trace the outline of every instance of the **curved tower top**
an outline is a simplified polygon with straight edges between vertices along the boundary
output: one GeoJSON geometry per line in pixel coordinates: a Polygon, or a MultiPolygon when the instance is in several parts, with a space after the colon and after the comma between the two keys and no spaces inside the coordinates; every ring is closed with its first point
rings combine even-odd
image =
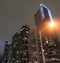
{"type": "Polygon", "coordinates": [[[44,4],[40,4],[40,10],[42,19],[44,19],[48,14],[50,21],[53,21],[52,15],[50,9],[46,6],[44,4]]]}
{"type": "Polygon", "coordinates": [[[49,8],[43,4],[40,4],[38,11],[36,12],[34,17],[35,19],[35,25],[40,27],[41,26],[41,22],[42,23],[49,21],[53,22],[53,20],[51,12],[49,8]]]}

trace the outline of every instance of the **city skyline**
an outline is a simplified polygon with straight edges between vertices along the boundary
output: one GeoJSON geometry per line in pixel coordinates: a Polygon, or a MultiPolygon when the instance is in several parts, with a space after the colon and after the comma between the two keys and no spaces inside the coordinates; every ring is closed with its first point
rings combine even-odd
{"type": "Polygon", "coordinates": [[[5,62],[8,63],[17,63],[15,62],[20,63],[37,63],[35,62],[39,63],[42,62],[40,63],[44,62],[42,63],[48,62],[46,63],[53,62],[51,63],[56,62],[57,63],[58,62],[59,63],[60,61],[60,53],[59,55],[60,51],[60,40],[59,42],[58,37],[55,27],[57,26],[51,27],[53,26],[49,26],[49,22],[51,25],[52,22],[56,22],[54,21],[53,20],[52,15],[50,9],[46,6],[44,4],[40,4],[40,6],[36,13],[35,12],[34,19],[35,25],[33,29],[31,31],[31,28],[27,25],[26,24],[22,26],[21,27],[19,32],[16,32],[12,38],[12,41],[10,45],[9,46],[7,41],[6,40],[5,49],[4,47],[4,52],[2,62],[5,63],[5,62]],[[49,28],[53,27],[52,28],[52,29],[49,28]]]}
{"type": "Polygon", "coordinates": [[[31,27],[35,26],[34,25],[34,15],[37,10],[38,9],[41,2],[47,5],[51,10],[54,17],[59,18],[60,14],[59,13],[60,8],[59,5],[60,1],[58,0],[59,1],[54,0],[56,1],[51,1],[53,0],[49,1],[45,0],[46,1],[43,0],[39,1],[41,0],[35,1],[37,0],[33,1],[32,0],[30,1],[25,0],[27,1],[20,0],[22,1],[13,0],[9,0],[11,1],[4,0],[6,1],[1,1],[1,2],[0,6],[1,4],[0,8],[1,8],[0,14],[1,12],[0,17],[0,22],[1,20],[0,27],[1,31],[0,32],[0,49],[1,47],[0,54],[4,53],[3,52],[4,46],[4,42],[6,41],[11,42],[11,38],[13,34],[17,31],[19,31],[20,26],[24,24],[27,24],[31,27]],[[57,1],[58,3],[56,3],[57,1]]]}

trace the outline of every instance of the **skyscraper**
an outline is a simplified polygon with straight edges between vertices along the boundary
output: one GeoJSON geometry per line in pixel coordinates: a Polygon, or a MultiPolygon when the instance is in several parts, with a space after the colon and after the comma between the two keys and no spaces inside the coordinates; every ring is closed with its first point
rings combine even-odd
{"type": "Polygon", "coordinates": [[[24,25],[21,27],[20,38],[20,63],[29,63],[29,37],[30,29],[28,25],[24,25]]]}
{"type": "Polygon", "coordinates": [[[23,25],[20,30],[20,33],[17,32],[17,34],[16,32],[12,38],[11,48],[10,53],[11,51],[10,55],[10,58],[9,63],[29,63],[29,43],[28,36],[29,38],[29,33],[30,27],[29,29],[28,25],[23,25]]]}
{"type": "Polygon", "coordinates": [[[16,32],[12,38],[11,47],[10,53],[11,51],[10,56],[10,58],[9,63],[19,63],[20,61],[20,54],[19,56],[20,50],[19,51],[20,47],[20,43],[19,45],[20,41],[20,36],[18,32],[17,33],[16,32]]]}
{"type": "Polygon", "coordinates": [[[8,63],[9,57],[9,52],[10,46],[6,40],[5,45],[4,52],[2,60],[2,63],[8,63]]]}
{"type": "Polygon", "coordinates": [[[45,29],[46,25],[49,25],[44,23],[49,23],[51,21],[52,22],[53,21],[52,16],[50,11],[45,5],[41,4],[40,3],[40,8],[39,9],[35,15],[34,17],[35,19],[35,26],[36,30],[34,31],[36,31],[35,38],[36,36],[37,46],[35,46],[39,49],[37,49],[38,53],[39,51],[37,59],[38,63],[40,62],[44,62],[42,60],[43,58],[40,60],[40,56],[41,57],[43,57],[43,56],[41,56],[42,54],[41,50],[42,52],[41,48],[42,49],[41,47],[40,49],[41,43],[40,36],[39,32],[41,32],[42,42],[43,49],[44,49],[44,58],[46,63],[54,63],[52,62],[57,63],[59,63],[60,61],[60,53],[59,55],[60,49],[60,45],[58,41],[57,34],[55,29],[52,31],[51,31],[46,28],[45,29]],[[58,44],[58,48],[57,46],[58,44]]]}

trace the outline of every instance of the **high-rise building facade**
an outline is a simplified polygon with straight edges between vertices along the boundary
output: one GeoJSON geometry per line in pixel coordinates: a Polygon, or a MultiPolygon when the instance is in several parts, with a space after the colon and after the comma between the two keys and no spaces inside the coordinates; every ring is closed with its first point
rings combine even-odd
{"type": "Polygon", "coordinates": [[[20,61],[20,54],[19,56],[20,50],[20,46],[19,41],[20,43],[20,37],[19,33],[15,33],[13,37],[12,38],[11,48],[10,53],[11,51],[10,55],[10,59],[9,62],[12,63],[19,63],[20,61]]]}
{"type": "Polygon", "coordinates": [[[12,38],[11,48],[10,53],[11,51],[10,55],[10,58],[9,63],[29,63],[29,40],[28,39],[29,35],[29,31],[30,29],[28,25],[23,25],[20,30],[20,33],[16,32],[18,33],[15,33],[15,34],[12,38]]]}
{"type": "Polygon", "coordinates": [[[2,60],[2,63],[8,63],[9,57],[9,56],[10,44],[9,45],[7,41],[6,40],[5,45],[4,52],[2,60]]]}
{"type": "Polygon", "coordinates": [[[40,3],[40,8],[39,9],[35,15],[34,18],[35,16],[35,20],[36,34],[35,35],[37,43],[37,46],[36,46],[38,49],[37,48],[38,52],[37,63],[41,63],[39,62],[43,63],[43,59],[45,59],[44,61],[47,63],[60,63],[60,53],[59,55],[60,51],[60,46],[57,36],[56,30],[54,29],[55,30],[50,30],[45,27],[48,27],[48,24],[50,21],[53,22],[52,16],[50,11],[45,5],[41,4],[40,3]],[[44,51],[44,53],[42,57],[42,49],[41,51],[42,47],[40,47],[41,45],[41,41],[42,39],[42,44],[44,51]],[[40,37],[40,31],[41,33],[41,40],[40,37]],[[46,25],[46,23],[47,23],[47,24],[46,25]],[[41,58],[40,59],[40,57],[41,57],[41,58]],[[44,58],[43,57],[44,56],[44,58]]]}
{"type": "Polygon", "coordinates": [[[20,38],[20,63],[29,63],[29,37],[30,29],[28,25],[24,25],[21,27],[20,38]]]}
{"type": "Polygon", "coordinates": [[[30,63],[36,63],[37,61],[37,50],[36,46],[37,46],[35,38],[35,30],[30,30],[29,41],[29,59],[30,63]]]}

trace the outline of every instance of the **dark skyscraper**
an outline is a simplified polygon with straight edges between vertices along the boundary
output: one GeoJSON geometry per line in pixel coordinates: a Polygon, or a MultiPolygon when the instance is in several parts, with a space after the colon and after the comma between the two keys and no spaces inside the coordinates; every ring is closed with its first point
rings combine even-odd
{"type": "Polygon", "coordinates": [[[12,38],[11,49],[10,53],[11,51],[9,63],[29,63],[29,41],[28,43],[29,32],[30,28],[26,25],[23,25],[20,30],[20,33],[15,33],[13,37],[12,38]]]}
{"type": "Polygon", "coordinates": [[[19,33],[15,33],[13,37],[12,38],[11,49],[10,53],[11,51],[10,55],[10,59],[9,62],[12,63],[19,63],[20,61],[20,54],[19,56],[20,50],[18,49],[20,49],[19,45],[20,46],[19,42],[20,44],[20,37],[19,33]]]}
{"type": "Polygon", "coordinates": [[[43,22],[44,25],[44,22],[49,21],[53,21],[52,16],[50,11],[45,5],[41,4],[40,4],[40,8],[39,9],[35,15],[34,18],[35,16],[35,25],[40,28],[43,22]]]}
{"type": "Polygon", "coordinates": [[[20,37],[20,63],[29,63],[29,36],[30,30],[29,26],[25,25],[24,24],[21,28],[20,37]]]}
{"type": "Polygon", "coordinates": [[[9,54],[10,46],[6,40],[5,45],[4,52],[2,60],[2,63],[8,63],[9,58],[9,54]]]}
{"type": "Polygon", "coordinates": [[[44,5],[43,4],[40,4],[40,7],[39,10],[37,12],[34,17],[35,17],[35,27],[36,27],[36,34],[35,34],[36,36],[35,37],[36,37],[37,45],[36,47],[39,48],[37,50],[38,51],[37,63],[42,62],[42,59],[45,59],[45,61],[46,63],[53,63],[54,62],[54,63],[60,63],[60,54],[59,53],[60,53],[60,45],[58,41],[57,34],[55,28],[54,30],[49,30],[46,27],[48,27],[48,24],[49,22],[53,22],[52,16],[50,10],[44,5]],[[40,48],[41,45],[40,34],[39,32],[41,32],[41,37],[42,37],[42,46],[43,46],[44,54],[42,55],[42,52],[41,52],[42,50],[41,49],[42,49],[42,47],[40,48]],[[43,56],[45,57],[43,58],[43,56]],[[59,45],[57,46],[57,45],[59,45]],[[47,23],[47,24],[46,23],[47,23]],[[42,56],[41,55],[42,55],[42,56]],[[41,58],[40,58],[41,57],[41,58]]]}

